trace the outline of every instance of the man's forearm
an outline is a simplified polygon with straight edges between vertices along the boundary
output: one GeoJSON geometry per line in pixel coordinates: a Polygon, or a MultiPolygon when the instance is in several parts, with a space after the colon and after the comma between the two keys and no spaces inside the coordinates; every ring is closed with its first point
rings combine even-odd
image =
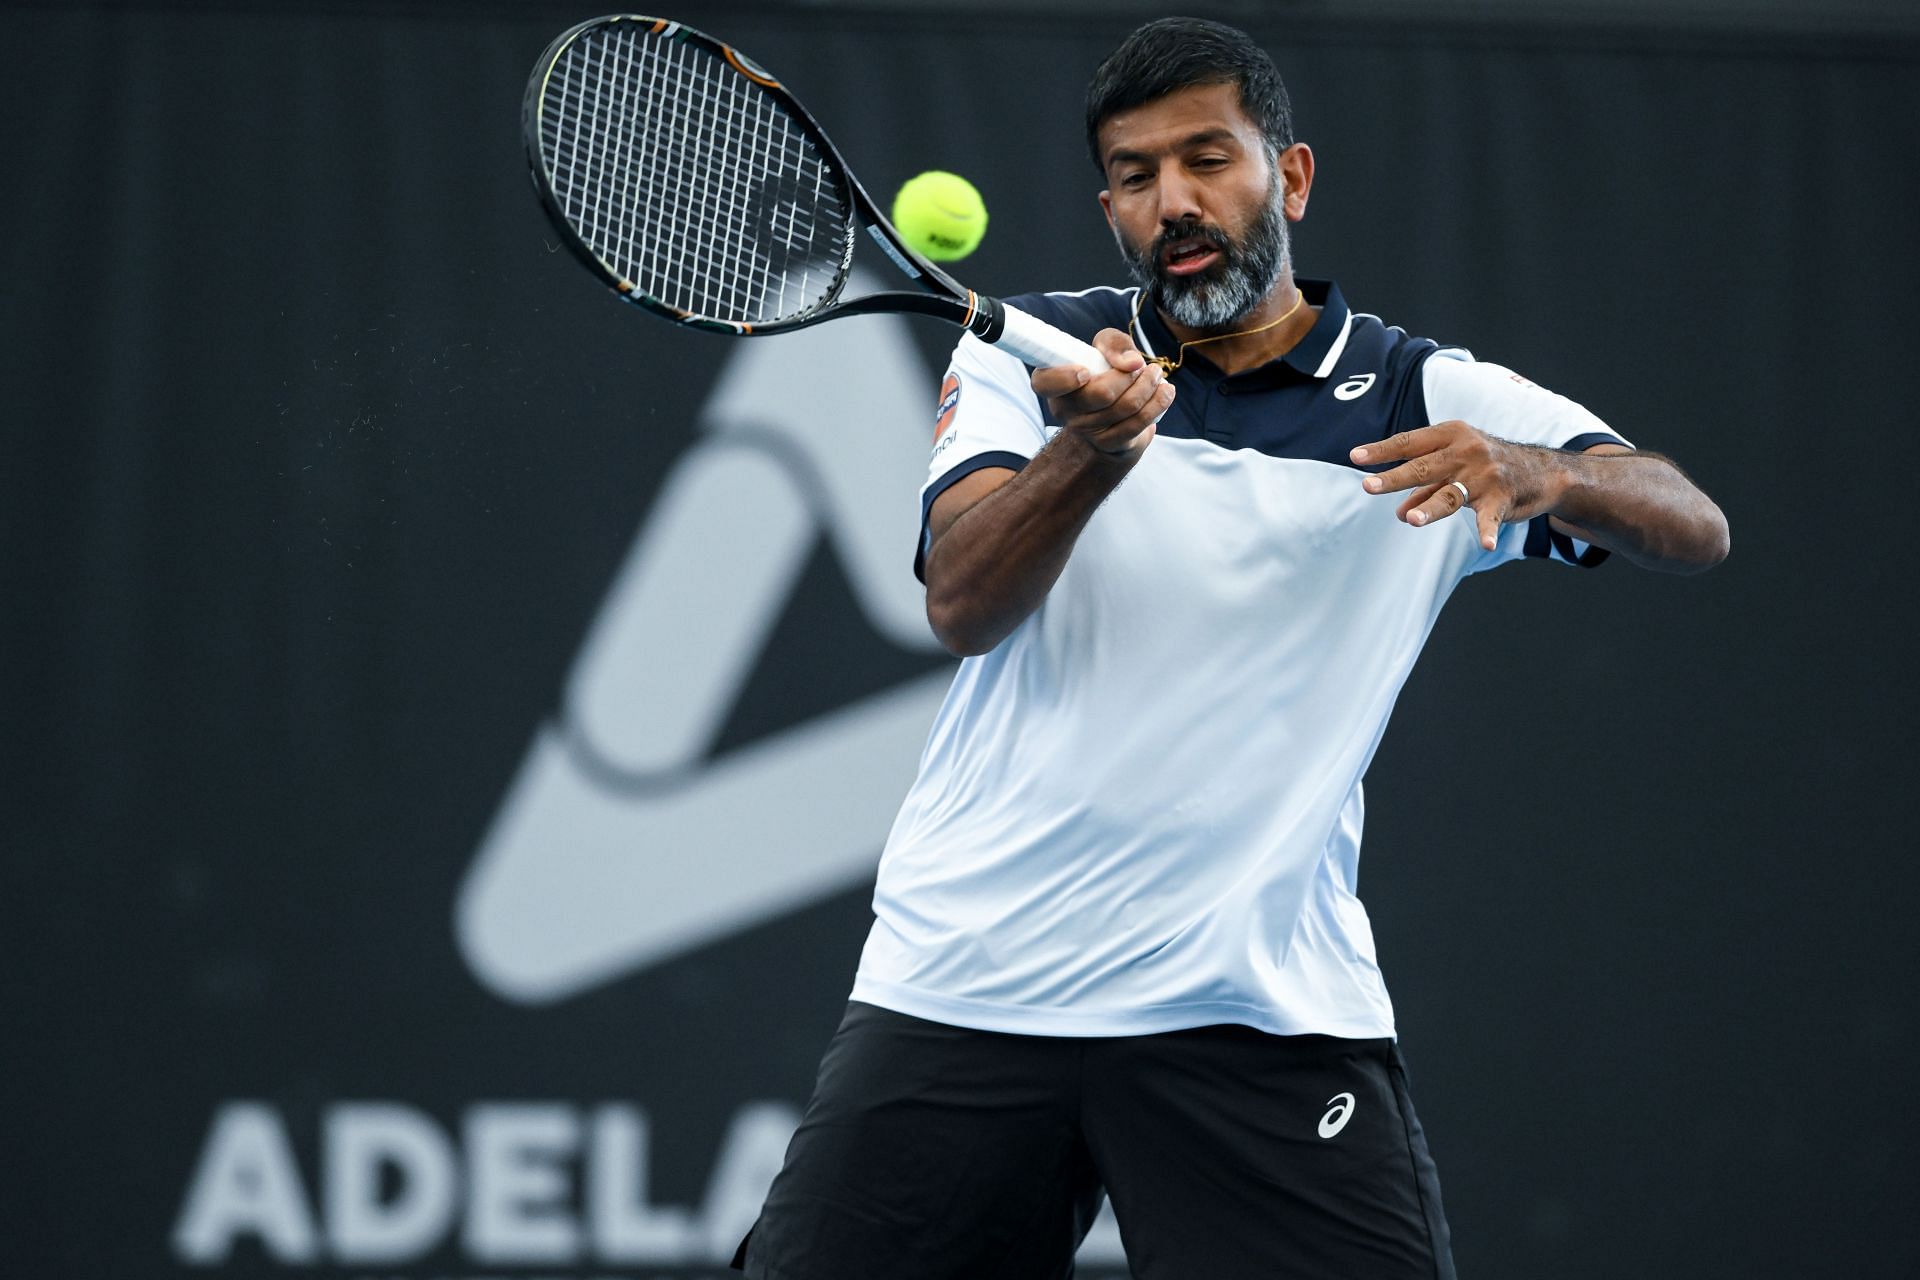
{"type": "Polygon", "coordinates": [[[928,618],[940,643],[960,657],[984,653],[994,647],[1040,605],[1058,578],[1077,539],[1094,511],[1122,480],[1137,458],[1105,454],[1072,432],[1062,431],[1023,469],[963,512],[935,541],[925,561],[928,618]]]}
{"type": "Polygon", "coordinates": [[[1690,482],[1669,459],[1650,453],[1564,455],[1557,460],[1562,472],[1562,488],[1549,513],[1574,528],[1581,537],[1621,555],[1641,567],[1676,573],[1700,572],[1721,562],[1730,551],[1728,521],[1715,503],[1690,482]]]}

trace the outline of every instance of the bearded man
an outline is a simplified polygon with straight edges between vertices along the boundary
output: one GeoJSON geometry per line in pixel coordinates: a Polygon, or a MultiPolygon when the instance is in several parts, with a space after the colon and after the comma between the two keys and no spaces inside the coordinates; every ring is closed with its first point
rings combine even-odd
{"type": "Polygon", "coordinates": [[[1294,279],[1287,226],[1305,217],[1315,172],[1274,65],[1241,31],[1175,18],[1138,28],[1097,71],[1085,118],[1106,217],[1136,286],[1012,298],[1015,305],[1098,346],[1113,368],[1034,370],[970,336],[960,340],[942,390],[918,562],[934,633],[963,660],[884,851],[868,938],[844,1021],[823,1058],[816,1093],[738,1263],[768,1280],[1055,1280],[1066,1275],[1103,1194],[1111,1197],[1133,1274],[1141,1278],[1435,1279],[1454,1275],[1435,1168],[1411,1103],[1366,913],[1356,895],[1364,771],[1440,607],[1465,576],[1529,556],[1591,567],[1612,553],[1652,570],[1698,572],[1728,554],[1725,517],[1670,461],[1640,451],[1589,411],[1504,369],[1353,312],[1332,282],[1294,279]]]}

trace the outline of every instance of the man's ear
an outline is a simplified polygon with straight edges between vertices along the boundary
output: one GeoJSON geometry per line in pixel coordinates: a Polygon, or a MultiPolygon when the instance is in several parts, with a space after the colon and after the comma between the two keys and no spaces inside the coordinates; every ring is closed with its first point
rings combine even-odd
{"type": "Polygon", "coordinates": [[[1303,143],[1296,143],[1278,156],[1276,167],[1284,190],[1283,210],[1289,221],[1298,222],[1304,220],[1314,174],[1314,157],[1310,147],[1303,143]]]}
{"type": "Polygon", "coordinates": [[[1110,229],[1114,227],[1114,222],[1110,190],[1103,190],[1098,193],[1098,199],[1110,229]]]}

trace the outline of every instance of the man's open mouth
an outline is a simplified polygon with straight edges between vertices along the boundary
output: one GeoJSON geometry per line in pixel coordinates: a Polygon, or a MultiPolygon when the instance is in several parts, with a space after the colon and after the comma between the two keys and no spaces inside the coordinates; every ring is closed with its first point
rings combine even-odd
{"type": "Polygon", "coordinates": [[[1220,256],[1220,251],[1210,240],[1190,238],[1174,242],[1163,251],[1162,260],[1166,270],[1172,275],[1189,275],[1208,269],[1220,256]]]}

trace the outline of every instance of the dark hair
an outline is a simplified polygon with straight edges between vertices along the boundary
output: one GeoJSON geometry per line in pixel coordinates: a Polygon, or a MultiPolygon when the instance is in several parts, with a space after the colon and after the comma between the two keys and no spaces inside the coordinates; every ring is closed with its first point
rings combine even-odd
{"type": "Polygon", "coordinates": [[[1271,59],[1245,32],[1213,21],[1176,17],[1156,20],[1137,28],[1103,61],[1089,84],[1086,102],[1086,130],[1089,149],[1095,168],[1105,174],[1098,139],[1100,126],[1113,115],[1194,85],[1237,84],[1242,109],[1261,129],[1274,156],[1293,145],[1292,114],[1286,89],[1271,59]]]}

